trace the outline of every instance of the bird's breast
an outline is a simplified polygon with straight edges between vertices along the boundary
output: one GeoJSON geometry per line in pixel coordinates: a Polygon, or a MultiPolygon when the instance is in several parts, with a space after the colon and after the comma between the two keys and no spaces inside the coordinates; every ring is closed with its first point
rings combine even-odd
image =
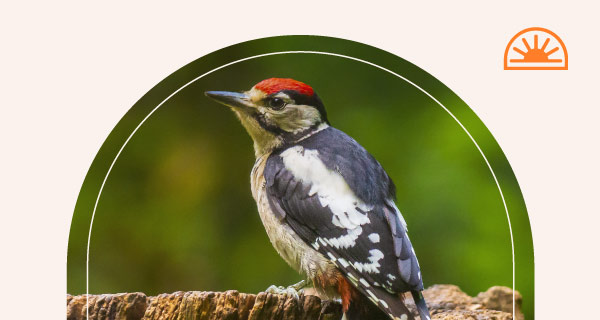
{"type": "Polygon", "coordinates": [[[252,194],[256,202],[261,220],[271,243],[281,257],[293,268],[298,272],[306,276],[310,279],[320,278],[329,276],[333,277],[339,274],[336,267],[320,253],[305,243],[285,221],[278,218],[272,211],[267,197],[266,188],[266,182],[263,175],[266,162],[269,155],[265,155],[258,158],[252,170],[251,181],[252,194]]]}
{"type": "Polygon", "coordinates": [[[265,165],[269,155],[267,154],[258,158],[252,170],[251,181],[252,194],[257,204],[259,215],[268,236],[272,244],[276,250],[288,264],[299,272],[303,272],[302,267],[302,256],[306,253],[307,247],[304,243],[294,232],[291,228],[285,221],[281,221],[272,211],[266,193],[266,182],[263,175],[265,165]]]}

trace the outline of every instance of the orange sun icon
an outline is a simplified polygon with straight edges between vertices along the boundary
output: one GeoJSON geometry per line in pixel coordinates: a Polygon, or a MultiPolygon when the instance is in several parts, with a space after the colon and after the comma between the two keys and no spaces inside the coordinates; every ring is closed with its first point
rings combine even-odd
{"type": "Polygon", "coordinates": [[[513,37],[506,47],[504,59],[504,70],[566,70],[568,65],[568,58],[566,48],[560,38],[548,29],[534,27],[523,30],[513,37]],[[539,41],[540,37],[544,41],[541,47],[539,47],[539,41]],[[533,43],[533,48],[530,44],[533,43]]]}

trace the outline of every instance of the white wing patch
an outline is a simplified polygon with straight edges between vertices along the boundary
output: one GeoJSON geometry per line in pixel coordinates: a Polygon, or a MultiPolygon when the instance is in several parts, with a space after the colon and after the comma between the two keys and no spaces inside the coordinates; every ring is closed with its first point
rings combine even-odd
{"type": "Polygon", "coordinates": [[[344,249],[355,246],[357,238],[362,234],[362,227],[359,226],[353,229],[349,230],[348,229],[348,233],[339,237],[335,238],[320,238],[322,237],[317,238],[317,241],[325,242],[327,246],[328,245],[339,249],[340,248],[344,249]]]}
{"type": "Polygon", "coordinates": [[[284,165],[294,176],[297,179],[305,182],[311,184],[309,195],[317,194],[320,202],[323,207],[329,207],[333,214],[332,223],[338,227],[353,230],[360,226],[371,222],[365,212],[370,211],[373,207],[366,204],[359,199],[354,193],[341,175],[337,172],[328,169],[318,156],[318,150],[305,149],[301,146],[294,146],[281,153],[284,165]]]}
{"type": "Polygon", "coordinates": [[[379,260],[384,259],[384,254],[380,250],[376,249],[369,250],[370,256],[368,257],[369,263],[353,262],[352,264],[355,269],[360,272],[373,273],[379,273],[379,266],[380,268],[379,260]]]}
{"type": "Polygon", "coordinates": [[[345,268],[346,268],[350,265],[349,264],[345,259],[341,258],[340,257],[337,261],[345,268]]]}
{"type": "Polygon", "coordinates": [[[379,234],[375,233],[371,233],[368,237],[372,243],[378,243],[380,242],[380,238],[379,234]]]}
{"type": "MultiPolygon", "coordinates": [[[[282,152],[281,156],[286,169],[290,171],[295,178],[311,185],[309,195],[317,194],[321,205],[330,209],[333,214],[332,222],[336,227],[347,229],[347,234],[334,238],[317,238],[313,246],[323,245],[338,248],[352,248],[363,231],[361,226],[370,223],[367,212],[373,209],[373,206],[367,205],[356,196],[344,179],[337,171],[329,170],[318,156],[318,150],[305,149],[301,146],[294,146],[282,152]]],[[[369,253],[368,262],[347,262],[341,264],[349,263],[357,272],[374,273],[379,273],[380,265],[379,261],[384,258],[384,254],[378,249],[371,249],[369,253]]],[[[379,241],[379,235],[374,233],[368,237],[374,244],[379,241]]]]}

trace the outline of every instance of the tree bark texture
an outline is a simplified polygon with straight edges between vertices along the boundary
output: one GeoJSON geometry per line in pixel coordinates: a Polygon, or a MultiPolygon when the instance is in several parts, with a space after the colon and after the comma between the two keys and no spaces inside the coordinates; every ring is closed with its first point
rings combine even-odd
{"type": "MultiPolygon", "coordinates": [[[[310,295],[302,295],[297,299],[288,296],[266,293],[252,294],[240,293],[234,290],[223,292],[202,292],[198,291],[167,293],[156,296],[147,296],[142,293],[130,293],[89,295],[89,305],[85,295],[73,296],[67,294],[67,320],[87,319],[102,320],[152,320],[174,319],[223,320],[338,320],[342,317],[341,305],[335,301],[322,301],[318,297],[310,295]]],[[[480,320],[485,319],[507,320],[513,319],[513,291],[505,287],[493,287],[472,298],[453,285],[435,285],[423,291],[433,319],[457,320],[468,319],[480,320]]],[[[524,320],[520,309],[522,300],[519,293],[515,291],[515,305],[516,320],[524,320]]],[[[405,301],[413,312],[417,313],[410,298],[405,301]]]]}

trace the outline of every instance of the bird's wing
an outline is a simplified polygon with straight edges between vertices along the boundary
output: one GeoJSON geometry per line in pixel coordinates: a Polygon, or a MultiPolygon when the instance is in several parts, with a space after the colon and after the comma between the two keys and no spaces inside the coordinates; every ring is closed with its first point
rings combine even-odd
{"type": "Polygon", "coordinates": [[[351,187],[336,161],[341,155],[321,150],[311,149],[299,145],[269,156],[265,169],[267,195],[272,211],[292,227],[295,232],[308,244],[335,263],[357,289],[388,313],[394,314],[398,301],[398,293],[410,290],[422,290],[422,282],[418,263],[408,236],[403,218],[391,199],[380,201],[380,203],[368,203],[361,199],[351,187]]]}

